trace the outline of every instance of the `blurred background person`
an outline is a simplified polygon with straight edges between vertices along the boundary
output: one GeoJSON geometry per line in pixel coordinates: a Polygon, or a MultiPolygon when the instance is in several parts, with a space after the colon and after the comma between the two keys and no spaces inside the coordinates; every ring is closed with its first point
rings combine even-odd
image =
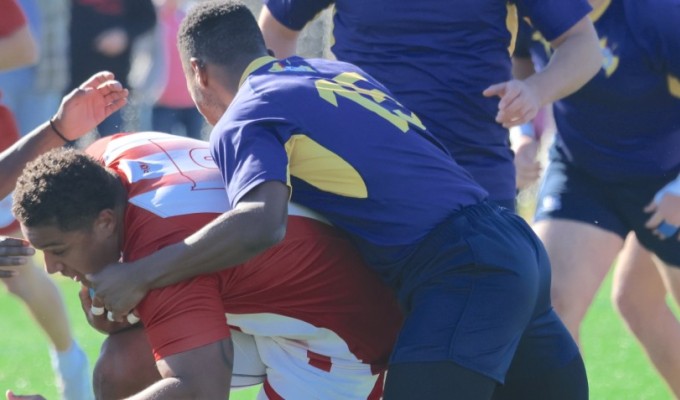
{"type": "Polygon", "coordinates": [[[2,102],[11,109],[17,121],[21,135],[26,134],[50,117],[58,107],[68,80],[68,61],[67,57],[68,47],[68,0],[17,0],[27,16],[31,32],[35,37],[38,43],[40,56],[38,62],[34,65],[7,72],[0,73],[0,89],[3,95],[2,102]]]}
{"type": "MultiPolygon", "coordinates": [[[[547,247],[553,268],[552,285],[553,304],[574,337],[578,340],[581,324],[598,289],[617,258],[612,294],[616,307],[676,397],[680,397],[680,324],[667,303],[667,293],[680,300],[680,248],[676,239],[678,228],[671,209],[680,168],[680,44],[680,0],[633,1],[629,0],[589,0],[594,9],[591,15],[600,39],[602,59],[601,68],[594,78],[573,95],[556,102],[553,109],[557,131],[539,193],[534,228],[547,247]]],[[[524,62],[531,64],[528,54],[541,66],[551,62],[551,53],[544,38],[539,33],[529,31],[518,40],[518,49],[526,47],[524,62]]]]}
{"type": "Polygon", "coordinates": [[[195,106],[188,91],[186,84],[177,46],[177,35],[180,23],[186,14],[186,10],[193,5],[195,1],[179,0],[154,0],[157,12],[158,21],[157,32],[157,47],[160,51],[156,52],[157,58],[153,61],[156,65],[156,77],[160,77],[158,85],[158,96],[152,108],[151,123],[152,130],[177,134],[197,139],[202,139],[202,132],[205,125],[203,117],[195,106]]]}
{"type": "MultiPolygon", "coordinates": [[[[20,131],[23,135],[50,117],[58,107],[65,81],[65,35],[66,21],[64,17],[66,4],[61,0],[18,0],[29,21],[22,29],[36,39],[39,45],[32,48],[41,50],[38,64],[0,73],[0,87],[5,105],[0,106],[0,150],[3,150],[19,139],[20,131]],[[19,127],[15,120],[12,111],[19,117],[19,127]]],[[[23,302],[32,316],[43,330],[51,343],[49,351],[52,365],[60,394],[64,400],[81,400],[93,398],[90,369],[86,355],[74,339],[65,306],[59,290],[47,274],[30,259],[17,275],[1,280],[8,291],[23,302]]],[[[0,234],[21,235],[11,213],[11,194],[0,201],[0,234]]],[[[0,1],[5,19],[15,9],[9,4],[4,4],[0,1]]],[[[2,29],[12,26],[0,19],[2,29]]],[[[2,52],[2,59],[13,58],[2,52]]],[[[38,57],[26,59],[38,61],[38,57]]],[[[0,51],[5,51],[5,47],[0,47],[0,51]]],[[[30,50],[30,45],[23,44],[30,50]]],[[[16,57],[22,56],[20,51],[16,57]]]]}
{"type": "Polygon", "coordinates": [[[586,82],[597,70],[599,59],[596,36],[587,15],[590,6],[584,1],[547,2],[488,0],[475,2],[432,0],[414,2],[407,0],[385,3],[354,0],[266,0],[258,19],[267,44],[279,59],[295,55],[299,31],[321,11],[334,5],[332,53],[340,60],[355,64],[387,86],[404,105],[415,112],[427,127],[447,148],[458,164],[464,167],[489,193],[491,201],[510,209],[515,209],[516,184],[513,157],[508,138],[508,127],[529,121],[543,105],[569,94],[586,82]],[[510,52],[516,29],[516,8],[521,8],[534,18],[558,55],[548,68],[522,81],[512,80],[510,52]]]}
{"type": "Polygon", "coordinates": [[[0,71],[7,70],[35,63],[38,58],[38,53],[35,39],[32,35],[26,22],[26,18],[16,0],[0,0],[0,7],[3,11],[0,17],[0,56],[0,71]]]}
{"type": "MultiPolygon", "coordinates": [[[[128,87],[128,75],[131,69],[132,51],[135,41],[143,34],[150,31],[156,23],[156,15],[154,6],[151,0],[71,0],[69,37],[70,49],[69,53],[70,77],[67,91],[69,91],[98,71],[107,70],[112,72],[124,87],[128,87]]],[[[113,114],[97,127],[99,135],[104,136],[125,130],[125,125],[120,111],[113,114]]]]}

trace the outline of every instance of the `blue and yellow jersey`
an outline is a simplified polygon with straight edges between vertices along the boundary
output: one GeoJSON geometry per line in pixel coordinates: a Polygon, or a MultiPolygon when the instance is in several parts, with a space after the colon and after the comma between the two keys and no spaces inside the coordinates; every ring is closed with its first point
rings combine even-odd
{"type": "Polygon", "coordinates": [[[282,181],[291,187],[293,201],[319,212],[334,224],[356,238],[376,245],[393,246],[413,244],[448,216],[460,208],[480,202],[488,195],[430,134],[416,115],[395,100],[388,90],[355,66],[337,61],[307,60],[297,57],[280,60],[264,57],[253,62],[246,72],[233,102],[212,131],[210,140],[213,156],[222,171],[229,200],[233,206],[251,189],[266,181],[282,181]]]}
{"type": "MultiPolygon", "coordinates": [[[[600,179],[618,182],[650,178],[675,177],[680,171],[680,0],[610,0],[592,14],[599,38],[603,57],[602,67],[596,76],[577,92],[555,104],[554,111],[558,132],[555,149],[563,154],[569,162],[600,179]]],[[[543,38],[537,33],[519,36],[531,39],[518,42],[518,47],[528,47],[533,59],[542,64],[548,63],[550,54],[543,38]]]]}
{"type": "Polygon", "coordinates": [[[431,132],[446,146],[460,165],[467,169],[495,200],[506,200],[515,198],[515,178],[512,153],[508,145],[508,131],[495,121],[499,98],[485,98],[481,92],[490,85],[511,79],[511,63],[509,55],[514,29],[515,6],[530,17],[548,39],[558,38],[591,10],[585,0],[409,0],[265,0],[274,18],[290,29],[299,30],[322,9],[333,3],[335,7],[332,50],[337,59],[356,64],[389,88],[405,106],[414,111],[431,132]]]}

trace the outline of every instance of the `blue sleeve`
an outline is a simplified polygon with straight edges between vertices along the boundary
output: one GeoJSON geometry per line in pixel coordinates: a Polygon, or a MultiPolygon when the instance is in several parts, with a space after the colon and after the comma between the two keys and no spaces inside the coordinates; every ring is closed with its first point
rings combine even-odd
{"type": "Polygon", "coordinates": [[[563,34],[589,13],[592,9],[586,0],[516,0],[519,14],[527,17],[531,20],[532,26],[540,32],[546,40],[550,41],[554,40],[563,34]]]}
{"type": "MultiPolygon", "coordinates": [[[[285,144],[280,138],[272,121],[253,119],[249,121],[228,124],[232,127],[219,135],[215,141],[211,141],[212,155],[219,168],[226,186],[227,195],[231,207],[235,207],[244,195],[261,183],[274,180],[288,184],[288,158],[285,148],[285,144]]],[[[223,125],[218,123],[211,135],[215,135],[223,125]]]]}
{"type": "Polygon", "coordinates": [[[316,17],[319,13],[332,4],[335,0],[264,0],[264,4],[275,18],[283,25],[292,30],[299,31],[303,29],[305,25],[316,17]]]}

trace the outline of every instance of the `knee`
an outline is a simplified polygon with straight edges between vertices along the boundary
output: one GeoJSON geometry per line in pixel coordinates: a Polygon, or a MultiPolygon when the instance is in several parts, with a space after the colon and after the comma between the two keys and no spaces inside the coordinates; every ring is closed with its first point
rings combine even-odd
{"type": "Polygon", "coordinates": [[[635,318],[640,312],[639,306],[629,293],[625,286],[616,286],[612,288],[610,299],[611,302],[616,311],[626,320],[630,318],[635,318]]]}
{"type": "Polygon", "coordinates": [[[654,318],[656,314],[655,310],[661,307],[666,307],[665,299],[664,295],[659,296],[655,295],[647,296],[642,296],[634,290],[634,288],[626,284],[616,285],[612,288],[611,299],[612,305],[633,332],[648,326],[650,318],[654,318]]]}

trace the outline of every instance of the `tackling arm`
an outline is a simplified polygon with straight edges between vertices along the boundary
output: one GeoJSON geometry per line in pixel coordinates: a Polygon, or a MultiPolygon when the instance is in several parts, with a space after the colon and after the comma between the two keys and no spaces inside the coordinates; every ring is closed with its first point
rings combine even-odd
{"type": "Polygon", "coordinates": [[[163,287],[189,278],[235,266],[244,262],[281,241],[285,235],[289,194],[289,189],[284,183],[276,181],[267,181],[257,186],[246,194],[233,209],[223,214],[204,227],[181,242],[165,247],[150,255],[130,263],[121,263],[108,266],[97,273],[87,277],[92,284],[98,298],[102,300],[108,310],[112,311],[116,320],[122,321],[124,316],[138,304],[150,289],[163,287]]]}

